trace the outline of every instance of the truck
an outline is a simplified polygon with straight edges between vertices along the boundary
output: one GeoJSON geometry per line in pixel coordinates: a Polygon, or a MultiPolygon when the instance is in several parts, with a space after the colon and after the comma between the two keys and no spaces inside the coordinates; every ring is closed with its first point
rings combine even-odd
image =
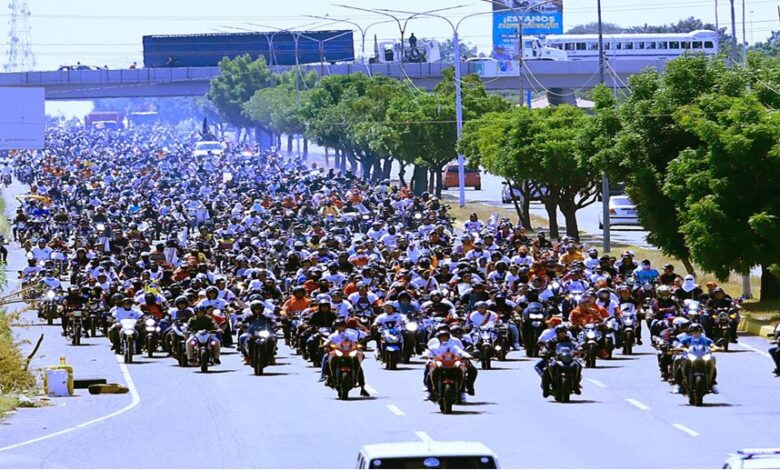
{"type": "Polygon", "coordinates": [[[402,48],[400,41],[389,41],[377,42],[375,36],[375,57],[368,61],[373,64],[379,63],[382,64],[400,63],[403,52],[404,63],[436,63],[441,61],[441,56],[439,43],[434,40],[418,40],[415,48],[409,46],[408,41],[404,40],[404,47],[402,48]]]}
{"type": "Polygon", "coordinates": [[[103,111],[99,112],[92,112],[85,116],[84,121],[86,129],[122,129],[124,126],[124,118],[123,113],[107,111],[109,112],[103,111]]]}

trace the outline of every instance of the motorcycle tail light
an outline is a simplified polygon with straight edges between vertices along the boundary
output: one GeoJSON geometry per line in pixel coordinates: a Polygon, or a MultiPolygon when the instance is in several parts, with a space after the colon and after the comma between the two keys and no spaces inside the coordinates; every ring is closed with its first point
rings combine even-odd
{"type": "Polygon", "coordinates": [[[437,367],[441,367],[443,365],[441,361],[436,361],[435,364],[437,367]]]}
{"type": "Polygon", "coordinates": [[[355,351],[351,351],[349,354],[350,357],[356,357],[356,356],[358,352],[357,350],[353,350],[355,351]]]}
{"type": "Polygon", "coordinates": [[[216,346],[217,344],[217,342],[215,341],[211,341],[211,343],[210,343],[212,347],[216,346]]]}
{"type": "Polygon", "coordinates": [[[190,344],[194,346],[197,344],[197,341],[194,339],[190,341],[190,344]]]}

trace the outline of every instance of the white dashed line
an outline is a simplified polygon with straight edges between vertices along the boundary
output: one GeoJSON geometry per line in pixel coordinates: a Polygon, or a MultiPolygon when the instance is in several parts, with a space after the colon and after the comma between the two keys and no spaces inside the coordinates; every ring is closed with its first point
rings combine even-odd
{"type": "MultiPolygon", "coordinates": [[[[135,386],[132,378],[127,367],[123,362],[119,362],[119,367],[125,380],[131,396],[131,403],[119,410],[101,417],[91,420],[63,430],[26,441],[16,444],[0,448],[0,452],[6,451],[18,448],[66,434],[110,419],[120,415],[136,407],[141,402],[140,397],[135,386]]],[[[119,356],[118,361],[122,358],[119,356]]]]}
{"type": "Polygon", "coordinates": [[[587,381],[595,385],[600,388],[608,388],[607,385],[600,381],[595,379],[590,378],[586,378],[587,381]]]}
{"type": "Polygon", "coordinates": [[[391,404],[386,406],[388,410],[397,416],[405,416],[405,414],[398,406],[394,405],[391,404]]]}
{"type": "Polygon", "coordinates": [[[377,390],[373,387],[369,385],[366,385],[365,388],[372,396],[374,396],[378,394],[378,390],[377,390]]]}
{"type": "Polygon", "coordinates": [[[642,403],[637,400],[629,398],[625,399],[625,401],[626,401],[630,404],[643,411],[649,410],[651,408],[650,407],[642,403]]]}
{"type": "Polygon", "coordinates": [[[430,443],[435,441],[428,435],[428,434],[422,431],[416,431],[415,433],[420,440],[426,443],[430,443]]]}
{"type": "Polygon", "coordinates": [[[771,355],[768,352],[760,350],[746,343],[740,341],[738,344],[749,350],[754,352],[771,359],[771,355]]]}
{"type": "Polygon", "coordinates": [[[699,436],[699,433],[691,429],[684,425],[680,424],[673,424],[674,427],[687,434],[693,437],[695,437],[699,436]]]}

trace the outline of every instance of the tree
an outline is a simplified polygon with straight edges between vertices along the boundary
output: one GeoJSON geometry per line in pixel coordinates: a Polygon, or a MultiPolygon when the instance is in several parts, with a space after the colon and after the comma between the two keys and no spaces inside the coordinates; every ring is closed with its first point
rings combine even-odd
{"type": "Polygon", "coordinates": [[[491,113],[465,126],[462,150],[467,153],[471,162],[480,164],[491,172],[514,182],[532,181],[545,188],[542,199],[549,216],[551,237],[558,237],[557,208],[565,215],[567,236],[580,239],[575,212],[593,202],[598,192],[597,175],[589,159],[583,158],[575,151],[584,128],[590,118],[580,109],[567,105],[540,109],[517,108],[501,113],[491,113]]]}
{"type": "MultiPolygon", "coordinates": [[[[451,38],[438,43],[442,63],[454,63],[455,54],[454,47],[454,43],[451,38]]],[[[468,58],[479,57],[484,57],[485,53],[479,54],[476,46],[472,44],[461,41],[460,46],[461,59],[464,60],[468,58]]]]}
{"type": "Polygon", "coordinates": [[[208,97],[225,120],[231,124],[245,128],[256,124],[244,112],[244,104],[250,100],[258,90],[275,85],[274,75],[266,64],[264,56],[254,60],[247,54],[232,59],[224,58],[220,61],[220,75],[211,81],[208,97]]]}
{"type": "Polygon", "coordinates": [[[780,31],[773,31],[768,39],[764,42],[759,42],[750,47],[750,50],[752,50],[768,56],[775,57],[780,57],[780,31]]]}
{"type": "MultiPolygon", "coordinates": [[[[586,24],[578,25],[571,27],[566,34],[598,34],[598,22],[592,22],[586,24]]],[[[602,22],[602,29],[604,34],[616,34],[625,33],[626,29],[616,24],[602,22]]]]}

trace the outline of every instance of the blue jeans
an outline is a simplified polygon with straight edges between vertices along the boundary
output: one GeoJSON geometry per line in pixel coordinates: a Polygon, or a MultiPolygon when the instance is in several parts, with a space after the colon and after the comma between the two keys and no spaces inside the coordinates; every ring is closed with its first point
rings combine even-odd
{"type": "Polygon", "coordinates": [[[509,337],[512,344],[513,348],[519,348],[520,346],[519,340],[520,338],[518,326],[513,322],[507,322],[507,325],[509,333],[509,337]]]}
{"type": "Polygon", "coordinates": [[[773,347],[768,350],[770,351],[768,351],[775,363],[776,370],[780,370],[780,346],[776,347],[773,347]]]}

